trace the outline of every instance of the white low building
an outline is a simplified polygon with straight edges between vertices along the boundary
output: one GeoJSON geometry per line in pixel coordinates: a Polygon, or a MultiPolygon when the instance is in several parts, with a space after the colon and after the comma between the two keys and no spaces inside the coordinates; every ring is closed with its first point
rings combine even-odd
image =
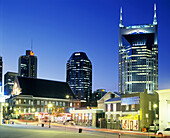
{"type": "Polygon", "coordinates": [[[163,90],[159,90],[155,91],[159,94],[159,130],[162,130],[167,127],[170,127],[170,89],[165,89],[163,90]]]}

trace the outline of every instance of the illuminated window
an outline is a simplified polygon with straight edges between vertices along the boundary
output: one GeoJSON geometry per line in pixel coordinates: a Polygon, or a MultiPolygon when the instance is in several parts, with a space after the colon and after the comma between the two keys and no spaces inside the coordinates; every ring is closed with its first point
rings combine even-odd
{"type": "Polygon", "coordinates": [[[47,105],[47,101],[45,101],[45,105],[47,105]]]}
{"type": "Polygon", "coordinates": [[[19,104],[21,104],[21,99],[19,99],[19,104]]]}
{"type": "Polygon", "coordinates": [[[58,102],[56,102],[56,106],[58,106],[58,102]]]}
{"type": "Polygon", "coordinates": [[[41,112],[45,111],[44,110],[44,108],[41,108],[41,112]]]}
{"type": "Polygon", "coordinates": [[[65,107],[65,102],[63,102],[63,106],[65,107]]]}
{"type": "Polygon", "coordinates": [[[26,104],[26,100],[24,98],[24,104],[26,104]]]}
{"type": "Polygon", "coordinates": [[[40,105],[40,101],[38,99],[37,104],[38,105],[40,105]]]}
{"type": "Polygon", "coordinates": [[[29,104],[31,104],[31,100],[29,100],[29,104]]]}
{"type": "Polygon", "coordinates": [[[30,113],[30,108],[28,108],[28,113],[30,113]]]}
{"type": "Polygon", "coordinates": [[[41,105],[44,105],[44,101],[41,101],[41,105]]]}
{"type": "Polygon", "coordinates": [[[16,106],[18,104],[18,100],[16,100],[16,106]]]}
{"type": "Polygon", "coordinates": [[[126,110],[129,110],[129,105],[126,105],[126,110]]]}
{"type": "Polygon", "coordinates": [[[151,101],[149,101],[149,109],[150,111],[152,106],[151,105],[151,101]]]}
{"type": "Polygon", "coordinates": [[[132,104],[131,106],[131,110],[135,110],[135,104],[132,104]]]}
{"type": "Polygon", "coordinates": [[[40,108],[37,108],[37,112],[40,112],[40,108]]]}
{"type": "Polygon", "coordinates": [[[55,101],[51,102],[54,104],[52,105],[55,105],[55,101]]]}
{"type": "Polygon", "coordinates": [[[60,102],[60,106],[62,106],[62,102],[60,102]]]}

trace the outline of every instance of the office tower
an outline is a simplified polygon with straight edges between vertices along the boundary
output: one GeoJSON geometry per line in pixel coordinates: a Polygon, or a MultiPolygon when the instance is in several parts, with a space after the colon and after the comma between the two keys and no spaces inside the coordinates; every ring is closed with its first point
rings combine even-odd
{"type": "Polygon", "coordinates": [[[29,50],[26,50],[26,55],[20,56],[19,59],[19,66],[18,70],[19,76],[26,77],[37,78],[37,57],[35,56],[34,55],[33,51],[29,50]]]}
{"type": "Polygon", "coordinates": [[[18,77],[18,73],[12,72],[7,72],[4,76],[4,95],[10,95],[13,88],[14,82],[17,75],[18,77]]]}
{"type": "Polygon", "coordinates": [[[0,95],[2,92],[2,80],[3,68],[3,63],[1,55],[0,58],[0,95]]]}
{"type": "Polygon", "coordinates": [[[81,52],[76,52],[74,53],[73,53],[69,60],[67,62],[67,76],[66,80],[69,85],[71,88],[73,92],[77,98],[78,99],[83,99],[87,101],[90,101],[92,93],[92,66],[91,62],[88,58],[86,54],[87,53],[81,52]]]}
{"type": "Polygon", "coordinates": [[[120,14],[119,35],[119,93],[124,94],[139,92],[144,92],[145,89],[150,94],[151,94],[156,90],[158,89],[158,51],[157,30],[157,24],[156,9],[156,5],[154,5],[154,19],[153,24],[136,25],[130,26],[125,26],[123,25],[122,16],[122,10],[121,8],[120,14]]]}
{"type": "Polygon", "coordinates": [[[92,99],[95,101],[99,100],[107,93],[106,90],[107,89],[98,89],[92,93],[92,99]]]}

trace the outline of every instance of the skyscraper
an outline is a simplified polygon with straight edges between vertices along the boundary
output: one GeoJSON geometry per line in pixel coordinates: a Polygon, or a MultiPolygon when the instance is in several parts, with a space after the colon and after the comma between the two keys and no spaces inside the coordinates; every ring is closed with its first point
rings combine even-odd
{"type": "Polygon", "coordinates": [[[17,75],[18,77],[18,73],[12,72],[7,72],[4,76],[4,95],[10,95],[13,88],[14,82],[17,75]]]}
{"type": "Polygon", "coordinates": [[[0,58],[0,95],[2,92],[2,80],[3,68],[3,63],[1,55],[0,58]]]}
{"type": "Polygon", "coordinates": [[[81,96],[81,99],[83,99],[87,101],[90,101],[92,93],[92,66],[91,62],[88,58],[86,54],[87,53],[81,52],[77,52],[73,53],[69,60],[67,62],[67,76],[66,80],[69,85],[74,93],[76,96],[78,100],[81,96]]]}
{"type": "Polygon", "coordinates": [[[19,76],[20,76],[26,77],[37,78],[37,57],[35,56],[34,55],[33,51],[29,50],[26,50],[26,55],[20,56],[19,59],[19,66],[18,70],[19,76]]]}
{"type": "Polygon", "coordinates": [[[156,90],[158,89],[158,54],[157,27],[156,6],[155,4],[154,7],[154,17],[153,24],[136,25],[132,26],[125,26],[123,25],[122,16],[122,7],[120,13],[119,35],[119,93],[123,94],[139,92],[144,92],[145,89],[147,89],[147,92],[151,94],[156,90]]]}

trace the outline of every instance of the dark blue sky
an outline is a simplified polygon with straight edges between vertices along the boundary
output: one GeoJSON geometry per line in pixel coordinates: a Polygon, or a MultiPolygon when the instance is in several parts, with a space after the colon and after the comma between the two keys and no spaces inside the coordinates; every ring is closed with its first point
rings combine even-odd
{"type": "Polygon", "coordinates": [[[31,48],[31,40],[33,40],[33,50],[38,59],[38,77],[52,80],[65,81],[66,77],[66,61],[69,59],[73,52],[80,51],[86,52],[93,65],[93,90],[100,88],[104,88],[111,91],[118,91],[118,57],[119,13],[121,5],[123,9],[123,25],[146,24],[151,24],[153,21],[153,6],[156,1],[157,5],[158,27],[159,65],[159,89],[170,88],[170,58],[169,54],[170,48],[169,40],[170,22],[170,0],[91,0],[0,0],[0,55],[3,56],[4,66],[4,74],[8,71],[18,72],[18,60],[19,56],[24,55],[26,50],[31,48]]]}

